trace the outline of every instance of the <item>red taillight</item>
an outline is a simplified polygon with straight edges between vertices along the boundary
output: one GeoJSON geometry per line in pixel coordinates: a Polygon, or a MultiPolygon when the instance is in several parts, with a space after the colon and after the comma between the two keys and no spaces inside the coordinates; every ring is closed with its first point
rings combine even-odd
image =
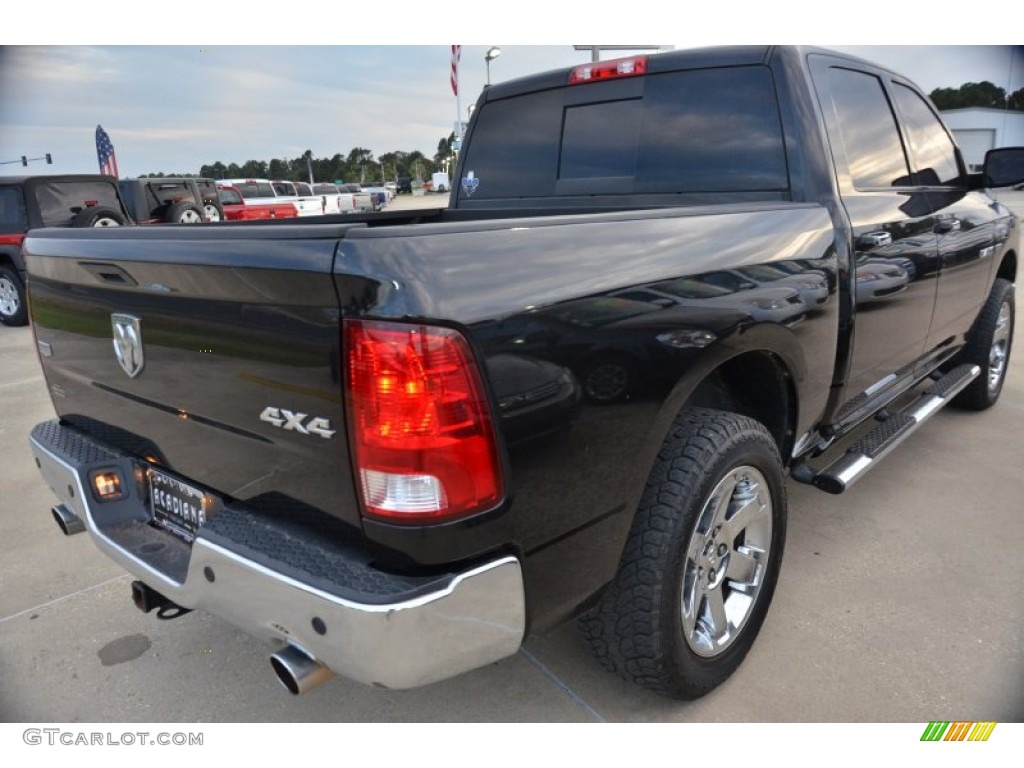
{"type": "Polygon", "coordinates": [[[347,360],[347,390],[348,426],[359,489],[365,514],[395,522],[437,522],[468,515],[496,506],[504,494],[495,432],[480,376],[467,341],[460,333],[446,328],[371,321],[348,320],[344,322],[347,360]]]}
{"type": "Polygon", "coordinates": [[[569,81],[570,85],[637,76],[646,74],[648,59],[647,55],[642,55],[577,66],[570,72],[569,81]]]}

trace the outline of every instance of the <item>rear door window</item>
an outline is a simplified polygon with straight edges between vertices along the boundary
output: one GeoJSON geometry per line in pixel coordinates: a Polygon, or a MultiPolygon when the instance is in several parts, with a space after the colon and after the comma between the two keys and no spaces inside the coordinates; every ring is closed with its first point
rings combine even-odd
{"type": "Polygon", "coordinates": [[[892,88],[908,134],[915,167],[915,183],[924,186],[960,186],[964,182],[956,156],[955,145],[935,114],[919,94],[904,85],[897,83],[892,88]]]}
{"type": "Polygon", "coordinates": [[[834,67],[828,70],[829,93],[836,116],[848,170],[854,186],[858,190],[880,189],[912,185],[896,120],[879,78],[869,73],[834,67]]]}

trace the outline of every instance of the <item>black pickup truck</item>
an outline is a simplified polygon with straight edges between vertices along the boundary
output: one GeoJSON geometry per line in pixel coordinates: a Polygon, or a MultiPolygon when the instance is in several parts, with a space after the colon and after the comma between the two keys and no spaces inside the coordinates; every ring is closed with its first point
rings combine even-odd
{"type": "Polygon", "coordinates": [[[280,645],[271,663],[288,690],[300,694],[335,672],[368,684],[401,689],[444,679],[515,654],[525,638],[575,617],[595,653],[610,670],[671,697],[696,697],[716,687],[740,665],[762,625],[776,586],[786,533],[786,477],[840,493],[943,405],[988,409],[1000,396],[1011,348],[1019,241],[1018,219],[982,189],[1024,181],[1023,149],[990,152],[983,177],[969,175],[952,138],[919,88],[893,72],[821,49],[763,47],[681,51],[602,62],[492,85],[477,102],[447,209],[207,227],[34,232],[27,241],[32,317],[41,360],[58,418],[36,426],[29,441],[45,479],[60,500],[52,512],[65,534],[87,530],[100,548],[134,575],[135,604],[166,616],[201,608],[280,645]]]}

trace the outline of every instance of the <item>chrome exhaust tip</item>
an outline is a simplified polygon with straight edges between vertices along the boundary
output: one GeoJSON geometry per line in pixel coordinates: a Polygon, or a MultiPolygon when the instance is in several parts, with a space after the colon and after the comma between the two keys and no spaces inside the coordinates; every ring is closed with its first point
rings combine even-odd
{"type": "Polygon", "coordinates": [[[271,656],[271,665],[281,684],[293,695],[299,695],[309,691],[334,677],[334,673],[328,668],[294,645],[290,645],[271,656]]]}
{"type": "Polygon", "coordinates": [[[51,514],[65,536],[69,536],[86,531],[85,525],[80,518],[79,518],[64,505],[61,504],[52,508],[51,514]]]}

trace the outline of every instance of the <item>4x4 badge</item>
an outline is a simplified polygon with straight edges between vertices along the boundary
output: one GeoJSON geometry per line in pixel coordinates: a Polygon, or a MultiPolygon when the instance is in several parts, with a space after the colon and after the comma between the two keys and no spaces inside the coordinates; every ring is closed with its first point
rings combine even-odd
{"type": "Polygon", "coordinates": [[[144,355],[139,318],[125,314],[115,313],[111,315],[113,334],[113,343],[115,355],[122,368],[128,376],[134,378],[144,369],[144,355]]]}

